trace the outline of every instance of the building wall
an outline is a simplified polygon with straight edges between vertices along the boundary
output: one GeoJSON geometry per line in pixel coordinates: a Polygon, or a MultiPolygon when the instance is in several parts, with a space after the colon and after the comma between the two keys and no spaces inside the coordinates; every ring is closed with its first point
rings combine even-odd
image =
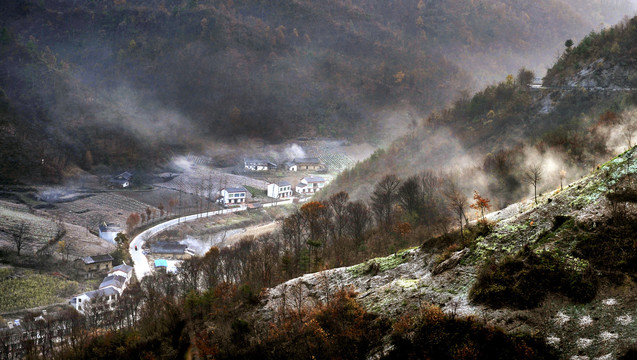
{"type": "Polygon", "coordinates": [[[117,245],[115,239],[116,235],[117,237],[117,232],[102,232],[100,229],[99,233],[99,237],[115,245],[117,245]]]}

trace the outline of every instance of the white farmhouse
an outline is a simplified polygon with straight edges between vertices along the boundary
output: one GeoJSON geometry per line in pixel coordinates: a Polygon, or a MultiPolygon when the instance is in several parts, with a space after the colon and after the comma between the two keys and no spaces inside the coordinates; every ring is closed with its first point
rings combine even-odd
{"type": "Polygon", "coordinates": [[[244,167],[246,170],[255,171],[264,171],[273,170],[277,168],[277,165],[271,162],[265,161],[267,160],[246,158],[245,160],[244,158],[244,167]]]}
{"type": "Polygon", "coordinates": [[[117,187],[125,188],[129,187],[133,176],[133,174],[129,172],[124,172],[114,177],[109,180],[110,184],[117,187]]]}
{"type": "Polygon", "coordinates": [[[308,177],[302,178],[296,186],[296,192],[300,194],[313,194],[319,191],[325,186],[326,182],[324,178],[316,176],[318,177],[308,177]]]}
{"type": "Polygon", "coordinates": [[[124,232],[123,231],[120,227],[115,224],[103,222],[99,226],[99,237],[115,245],[117,245],[115,239],[118,233],[124,232]]]}
{"type": "Polygon", "coordinates": [[[134,268],[128,265],[124,264],[119,265],[112,268],[108,273],[108,275],[119,276],[123,277],[124,278],[126,283],[130,282],[131,278],[132,277],[134,268]]]}
{"type": "Polygon", "coordinates": [[[237,187],[225,188],[220,191],[221,195],[218,201],[222,204],[238,204],[245,203],[248,190],[241,186],[237,187]]]}
{"type": "Polygon", "coordinates": [[[267,196],[273,198],[279,199],[283,199],[292,197],[292,185],[287,181],[281,181],[281,182],[269,184],[267,188],[267,196]]]}
{"type": "Polygon", "coordinates": [[[290,162],[286,165],[288,171],[302,171],[306,170],[313,171],[324,171],[326,168],[324,164],[322,164],[318,158],[296,158],[290,162]]]}
{"type": "Polygon", "coordinates": [[[91,303],[94,305],[101,301],[105,302],[105,306],[112,308],[119,297],[120,293],[116,289],[112,287],[107,287],[107,288],[96,290],[90,291],[76,296],[71,299],[70,303],[75,309],[81,313],[83,313],[91,303]]]}

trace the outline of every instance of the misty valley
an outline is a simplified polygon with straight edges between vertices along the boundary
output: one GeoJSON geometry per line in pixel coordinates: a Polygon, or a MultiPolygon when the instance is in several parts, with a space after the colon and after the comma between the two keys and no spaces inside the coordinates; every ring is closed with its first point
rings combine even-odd
{"type": "Polygon", "coordinates": [[[270,0],[7,0],[0,2],[0,359],[515,359],[624,360],[637,358],[637,3],[633,0],[270,0]]]}

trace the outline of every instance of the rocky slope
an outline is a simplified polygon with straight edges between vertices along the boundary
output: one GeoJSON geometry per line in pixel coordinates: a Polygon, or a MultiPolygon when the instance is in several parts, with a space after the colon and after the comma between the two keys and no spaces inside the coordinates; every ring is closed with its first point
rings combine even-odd
{"type": "MultiPolygon", "coordinates": [[[[613,194],[627,193],[632,187],[632,176],[637,170],[633,148],[596,169],[593,173],[565,187],[545,193],[538,198],[538,206],[531,200],[520,202],[487,216],[493,228],[488,235],[475,238],[469,245],[453,254],[442,263],[438,253],[427,249],[426,242],[422,247],[405,250],[384,258],[373,259],[358,265],[311,274],[291,280],[268,291],[257,316],[269,320],[281,306],[295,308],[325,300],[338,289],[352,287],[358,294],[358,301],[371,311],[395,317],[424,303],[438,304],[447,312],[474,316],[510,331],[522,331],[542,334],[550,344],[558,349],[564,359],[615,359],[637,342],[637,288],[632,271],[615,271],[612,282],[608,271],[588,255],[584,256],[576,250],[592,241],[589,237],[599,231],[603,232],[610,219],[616,218],[612,202],[617,205],[613,194]],[[522,310],[506,307],[496,309],[471,301],[470,292],[485,264],[502,264],[507,257],[522,251],[525,247],[536,254],[551,252],[557,255],[564,266],[577,274],[592,270],[599,285],[591,301],[574,300],[550,291],[538,307],[522,310]]],[[[628,217],[634,206],[630,201],[619,201],[625,208],[628,217]]]]}

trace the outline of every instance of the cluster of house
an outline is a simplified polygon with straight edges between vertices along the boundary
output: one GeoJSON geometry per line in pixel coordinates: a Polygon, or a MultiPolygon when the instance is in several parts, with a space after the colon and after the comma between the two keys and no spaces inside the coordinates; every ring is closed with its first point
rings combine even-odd
{"type": "MultiPolygon", "coordinates": [[[[291,183],[287,181],[283,181],[269,184],[267,187],[267,196],[271,198],[280,199],[290,199],[295,192],[301,195],[310,195],[315,193],[324,188],[327,183],[325,178],[318,176],[309,176],[301,179],[298,184],[294,187],[294,191],[291,183]]],[[[245,187],[241,186],[237,187],[229,187],[221,190],[218,202],[223,205],[234,205],[243,204],[246,202],[248,191],[245,187]]]]}
{"type": "Polygon", "coordinates": [[[113,258],[109,254],[105,255],[88,256],[82,259],[83,269],[87,278],[92,278],[98,273],[107,273],[107,277],[104,277],[97,290],[90,291],[74,296],[70,301],[70,305],[74,307],[78,312],[83,313],[86,309],[88,304],[95,299],[99,298],[105,302],[107,306],[112,307],[131,281],[133,274],[133,267],[125,264],[112,267],[113,258]]]}
{"type": "MultiPolygon", "coordinates": [[[[318,158],[296,158],[283,164],[283,168],[287,171],[314,171],[319,172],[328,170],[327,169],[326,165],[321,162],[318,158]]],[[[270,171],[279,169],[278,165],[272,162],[262,159],[246,158],[244,161],[244,169],[251,171],[270,171]]]]}

